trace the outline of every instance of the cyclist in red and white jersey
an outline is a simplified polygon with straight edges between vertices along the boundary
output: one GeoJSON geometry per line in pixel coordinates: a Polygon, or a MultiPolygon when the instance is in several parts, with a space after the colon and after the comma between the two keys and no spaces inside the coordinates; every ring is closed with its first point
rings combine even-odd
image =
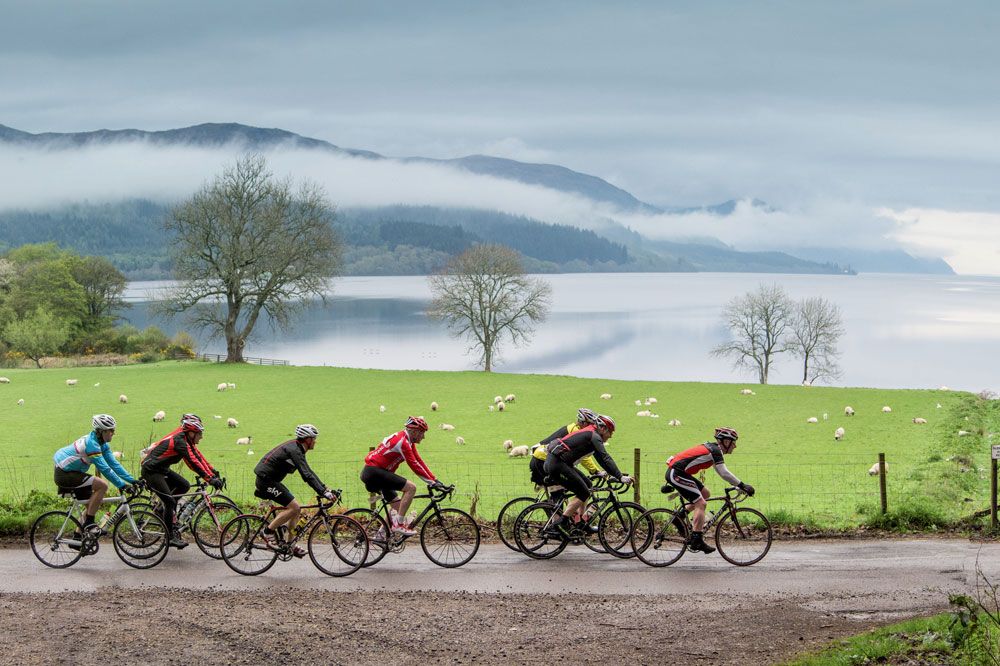
{"type": "Polygon", "coordinates": [[[404,517],[417,490],[414,483],[394,472],[404,460],[413,472],[432,488],[443,487],[423,461],[416,450],[416,445],[423,440],[428,429],[428,424],[421,416],[410,416],[405,423],[404,429],[389,436],[382,440],[381,444],[367,455],[360,477],[369,492],[380,492],[389,504],[393,531],[409,536],[416,534],[406,523],[404,517]],[[402,497],[397,497],[397,491],[402,491],[402,497]]]}
{"type": "Polygon", "coordinates": [[[692,533],[688,544],[690,549],[700,551],[707,554],[716,550],[704,542],[703,531],[705,519],[706,501],[710,496],[710,491],[693,475],[710,467],[714,467],[716,471],[723,479],[752,496],[755,491],[752,486],[743,482],[728,470],[724,462],[724,454],[731,454],[736,446],[738,434],[734,429],[726,427],[715,428],[715,442],[706,442],[672,456],[667,461],[666,484],[660,489],[664,492],[669,492],[672,486],[684,498],[688,512],[692,513],[692,533]]]}

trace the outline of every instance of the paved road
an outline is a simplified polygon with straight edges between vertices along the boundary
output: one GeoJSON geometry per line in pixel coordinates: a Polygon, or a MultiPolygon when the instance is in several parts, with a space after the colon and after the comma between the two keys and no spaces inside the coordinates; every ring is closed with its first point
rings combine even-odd
{"type": "Polygon", "coordinates": [[[0,592],[56,592],[119,588],[168,587],[185,589],[254,590],[279,587],[346,591],[383,590],[510,593],[586,592],[599,595],[680,594],[715,592],[751,597],[820,597],[885,599],[885,611],[933,598],[938,605],[944,592],[974,589],[977,565],[994,581],[1000,580],[1000,544],[978,544],[958,539],[778,541],[763,562],[748,568],[732,567],[716,555],[688,554],[672,567],[656,570],[634,560],[619,560],[574,548],[549,561],[532,561],[499,545],[483,545],[474,561],[460,569],[442,569],[427,561],[418,547],[412,547],[348,578],[336,579],[323,576],[307,559],[276,563],[270,571],[258,577],[243,577],[231,571],[223,562],[208,559],[193,545],[182,551],[171,551],[165,561],[151,571],[132,570],[119,561],[109,543],[102,544],[102,551],[64,571],[46,568],[36,560],[30,550],[14,549],[0,550],[0,592]]]}

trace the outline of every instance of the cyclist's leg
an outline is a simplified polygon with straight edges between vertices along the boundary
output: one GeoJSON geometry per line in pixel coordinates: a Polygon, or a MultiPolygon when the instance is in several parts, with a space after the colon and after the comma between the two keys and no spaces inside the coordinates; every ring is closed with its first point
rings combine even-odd
{"type": "Polygon", "coordinates": [[[165,474],[143,471],[141,475],[142,479],[145,480],[150,490],[157,495],[160,501],[160,515],[168,529],[173,531],[174,527],[174,513],[176,505],[176,500],[172,494],[172,489],[165,474]]]}
{"type": "Polygon", "coordinates": [[[708,553],[714,552],[714,548],[706,544],[703,539],[703,530],[705,518],[706,501],[709,493],[702,483],[695,478],[687,474],[671,468],[667,474],[667,480],[679,493],[684,500],[687,510],[691,513],[692,529],[690,537],[690,549],[708,553]]]}
{"type": "Polygon", "coordinates": [[[89,474],[76,471],[66,471],[55,466],[54,479],[59,494],[72,494],[75,499],[82,500],[89,500],[86,506],[84,526],[88,525],[93,523],[107,487],[106,483],[89,474]],[[99,495],[94,491],[99,487],[98,483],[103,484],[103,489],[99,495]]]}
{"type": "Polygon", "coordinates": [[[369,492],[378,492],[382,494],[385,500],[400,518],[400,522],[409,508],[416,491],[416,486],[405,478],[387,470],[376,466],[365,466],[361,474],[361,479],[369,492]],[[397,495],[398,490],[404,494],[401,498],[397,495]]]}

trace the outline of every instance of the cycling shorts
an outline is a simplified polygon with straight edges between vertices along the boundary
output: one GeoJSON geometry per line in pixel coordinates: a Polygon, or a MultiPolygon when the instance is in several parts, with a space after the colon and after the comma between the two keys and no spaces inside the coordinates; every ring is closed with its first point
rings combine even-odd
{"type": "Polygon", "coordinates": [[[257,475],[254,495],[259,498],[272,501],[283,507],[287,507],[295,498],[285,485],[280,482],[274,481],[264,476],[257,475]]]}
{"type": "Polygon", "coordinates": [[[702,492],[703,484],[697,479],[681,470],[670,467],[666,473],[666,481],[679,492],[686,502],[693,502],[703,498],[702,492]]]}
{"type": "Polygon", "coordinates": [[[583,474],[572,465],[563,461],[557,456],[550,454],[544,464],[544,472],[555,482],[560,483],[577,497],[585,502],[591,495],[591,482],[583,474]]]}
{"type": "Polygon", "coordinates": [[[59,494],[72,494],[75,499],[83,500],[88,499],[92,496],[94,476],[78,471],[71,471],[63,470],[56,465],[54,475],[54,480],[59,494]]]}
{"type": "Polygon", "coordinates": [[[545,480],[544,461],[532,456],[529,460],[529,467],[531,479],[531,482],[538,486],[542,486],[546,485],[544,481],[545,480]]]}
{"type": "Polygon", "coordinates": [[[387,503],[395,500],[397,496],[396,491],[400,491],[405,487],[407,480],[403,477],[380,467],[368,465],[366,465],[361,472],[360,478],[368,491],[373,493],[380,492],[387,503]]]}

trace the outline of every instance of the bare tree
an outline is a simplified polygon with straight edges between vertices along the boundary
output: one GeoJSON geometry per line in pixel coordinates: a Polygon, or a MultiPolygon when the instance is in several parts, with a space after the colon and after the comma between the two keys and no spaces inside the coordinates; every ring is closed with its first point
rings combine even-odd
{"type": "Polygon", "coordinates": [[[783,289],[776,284],[768,285],[761,284],[757,290],[732,299],[723,309],[723,317],[732,339],[714,348],[711,355],[733,359],[734,368],[755,373],[761,384],[767,384],[770,371],[776,355],[787,351],[786,334],[793,316],[794,305],[783,289]]]}
{"type": "Polygon", "coordinates": [[[268,170],[264,157],[247,154],[174,210],[164,225],[174,236],[172,252],[174,274],[181,283],[159,309],[167,315],[186,313],[194,325],[226,339],[227,362],[242,362],[244,347],[262,312],[267,314],[276,326],[287,329],[291,315],[310,295],[325,299],[328,278],[336,273],[340,263],[340,246],[332,229],[333,210],[319,186],[305,182],[295,193],[289,180],[277,180],[268,170]]]}
{"type": "Polygon", "coordinates": [[[790,351],[803,360],[803,383],[809,385],[818,380],[839,378],[841,374],[838,362],[839,353],[837,349],[837,344],[844,331],[841,313],[838,306],[821,297],[806,298],[797,303],[789,335],[790,351]]]}
{"type": "Polygon", "coordinates": [[[444,320],[455,337],[466,337],[470,342],[469,352],[479,353],[478,363],[489,373],[498,355],[502,339],[507,338],[516,345],[528,341],[536,323],[543,321],[548,311],[551,288],[546,282],[525,275],[520,255],[507,246],[488,244],[474,246],[451,260],[442,272],[429,278],[434,297],[429,313],[432,317],[444,320]]]}

